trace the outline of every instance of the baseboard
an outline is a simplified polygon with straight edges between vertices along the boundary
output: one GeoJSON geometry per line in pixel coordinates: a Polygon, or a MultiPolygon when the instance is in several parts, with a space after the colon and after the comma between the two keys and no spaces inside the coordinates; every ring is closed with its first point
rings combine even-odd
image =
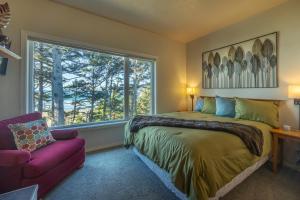
{"type": "Polygon", "coordinates": [[[297,165],[286,162],[283,162],[283,165],[287,167],[296,171],[300,172],[300,167],[297,165]]]}
{"type": "Polygon", "coordinates": [[[109,149],[123,146],[123,143],[121,142],[116,142],[118,143],[114,143],[107,145],[103,145],[91,148],[86,149],[86,151],[84,152],[89,153],[97,151],[105,150],[109,149]]]}

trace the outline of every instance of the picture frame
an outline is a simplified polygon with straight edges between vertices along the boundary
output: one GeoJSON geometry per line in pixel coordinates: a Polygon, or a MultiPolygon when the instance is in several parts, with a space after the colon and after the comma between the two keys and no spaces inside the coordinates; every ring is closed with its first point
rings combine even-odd
{"type": "Polygon", "coordinates": [[[202,53],[202,89],[223,89],[246,88],[275,88],[279,87],[278,78],[278,32],[274,32],[236,43],[230,44],[222,47],[207,51],[202,53]]]}

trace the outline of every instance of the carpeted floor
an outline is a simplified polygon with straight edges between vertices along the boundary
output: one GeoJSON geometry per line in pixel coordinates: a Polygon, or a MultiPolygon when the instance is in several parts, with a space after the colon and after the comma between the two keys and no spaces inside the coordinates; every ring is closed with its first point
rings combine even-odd
{"type": "MultiPolygon", "coordinates": [[[[178,200],[174,194],[167,189],[160,181],[134,154],[131,150],[127,150],[123,148],[118,148],[110,150],[88,154],[86,161],[85,166],[67,178],[50,193],[49,193],[45,200],[178,200]]],[[[264,166],[257,171],[222,199],[223,200],[300,200],[300,191],[299,187],[300,179],[300,173],[294,171],[286,168],[281,169],[279,173],[275,175],[270,171],[268,167],[264,166]]]]}

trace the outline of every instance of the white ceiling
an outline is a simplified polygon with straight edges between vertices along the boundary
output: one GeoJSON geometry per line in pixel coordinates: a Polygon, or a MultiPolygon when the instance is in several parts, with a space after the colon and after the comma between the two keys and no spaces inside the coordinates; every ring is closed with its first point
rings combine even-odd
{"type": "Polygon", "coordinates": [[[187,42],[227,26],[238,22],[249,17],[257,14],[287,1],[288,0],[52,0],[54,1],[68,5],[101,16],[123,23],[157,33],[178,41],[187,42]]]}

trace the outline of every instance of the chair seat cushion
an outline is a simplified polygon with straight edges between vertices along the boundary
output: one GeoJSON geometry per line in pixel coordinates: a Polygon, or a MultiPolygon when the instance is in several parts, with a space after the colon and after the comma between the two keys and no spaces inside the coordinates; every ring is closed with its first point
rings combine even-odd
{"type": "Polygon", "coordinates": [[[74,138],[74,139],[59,141],[54,142],[46,146],[31,153],[31,158],[29,162],[24,166],[24,177],[29,178],[40,176],[53,168],[58,165],[62,163],[67,159],[80,150],[84,147],[85,142],[83,139],[79,138],[74,138]]]}

